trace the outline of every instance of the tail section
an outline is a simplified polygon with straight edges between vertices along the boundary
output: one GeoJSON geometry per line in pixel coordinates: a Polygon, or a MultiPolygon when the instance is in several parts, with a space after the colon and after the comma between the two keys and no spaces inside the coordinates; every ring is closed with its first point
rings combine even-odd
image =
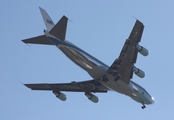
{"type": "Polygon", "coordinates": [[[48,31],[49,31],[56,25],[54,23],[46,11],[40,7],[39,8],[41,13],[45,24],[48,31]]]}
{"type": "Polygon", "coordinates": [[[43,8],[39,7],[41,13],[45,24],[48,32],[52,35],[58,38],[59,38],[59,39],[64,41],[65,39],[67,24],[67,20],[69,19],[65,16],[64,16],[58,21],[56,25],[54,23],[48,14],[43,8]]]}
{"type": "MultiPolygon", "coordinates": [[[[64,16],[58,21],[56,25],[53,22],[45,10],[39,7],[40,10],[46,26],[47,27],[47,31],[52,35],[60,40],[64,41],[65,40],[66,32],[68,18],[65,16],[64,16]]],[[[53,43],[44,35],[40,35],[42,36],[39,36],[27,39],[21,40],[25,43],[34,44],[38,44],[53,45],[53,43]]]]}

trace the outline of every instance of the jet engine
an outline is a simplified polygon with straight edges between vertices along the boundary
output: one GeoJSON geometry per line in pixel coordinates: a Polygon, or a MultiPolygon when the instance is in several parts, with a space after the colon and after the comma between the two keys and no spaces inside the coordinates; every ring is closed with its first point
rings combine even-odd
{"type": "Polygon", "coordinates": [[[100,99],[96,96],[90,93],[85,93],[85,94],[88,98],[90,100],[95,103],[97,103],[99,100],[100,99]]]}
{"type": "Polygon", "coordinates": [[[53,92],[56,96],[58,98],[63,101],[65,101],[67,98],[68,97],[64,94],[58,91],[57,93],[57,91],[53,91],[53,92]]]}
{"type": "Polygon", "coordinates": [[[145,76],[144,70],[143,72],[142,70],[135,67],[133,67],[132,71],[133,69],[133,71],[138,77],[142,78],[146,77],[145,76]]]}
{"type": "Polygon", "coordinates": [[[147,49],[139,45],[136,45],[136,48],[140,54],[141,53],[143,56],[147,56],[149,53],[147,49]]]}

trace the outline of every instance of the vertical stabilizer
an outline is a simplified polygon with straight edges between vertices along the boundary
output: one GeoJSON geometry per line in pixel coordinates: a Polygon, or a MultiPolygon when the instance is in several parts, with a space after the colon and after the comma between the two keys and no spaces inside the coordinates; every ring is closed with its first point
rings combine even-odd
{"type": "Polygon", "coordinates": [[[43,8],[39,7],[41,13],[45,24],[48,31],[49,31],[56,25],[54,23],[48,14],[43,8]]]}

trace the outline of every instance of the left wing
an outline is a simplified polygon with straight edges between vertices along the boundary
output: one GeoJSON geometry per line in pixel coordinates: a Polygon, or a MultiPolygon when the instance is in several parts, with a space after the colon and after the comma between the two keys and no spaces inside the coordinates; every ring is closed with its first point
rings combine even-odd
{"type": "Polygon", "coordinates": [[[107,72],[113,74],[115,74],[119,75],[120,79],[126,83],[129,84],[130,80],[133,76],[133,72],[132,68],[136,62],[137,58],[138,51],[136,47],[141,40],[141,39],[143,32],[144,26],[141,22],[137,20],[128,39],[126,40],[121,52],[119,56],[114,62],[108,70],[107,72]]]}
{"type": "Polygon", "coordinates": [[[97,82],[95,81],[97,80],[90,80],[86,81],[78,82],[65,83],[61,83],[57,84],[59,83],[51,84],[47,83],[35,84],[23,84],[27,87],[33,90],[44,90],[59,91],[77,92],[108,92],[106,91],[110,90],[101,84],[97,82]]]}

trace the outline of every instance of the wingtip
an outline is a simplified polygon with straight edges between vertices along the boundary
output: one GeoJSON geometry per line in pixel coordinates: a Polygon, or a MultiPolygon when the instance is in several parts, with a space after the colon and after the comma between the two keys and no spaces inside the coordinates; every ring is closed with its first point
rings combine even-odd
{"type": "Polygon", "coordinates": [[[26,40],[21,40],[21,41],[30,47],[32,47],[26,42],[24,41],[26,40]]]}
{"type": "Polygon", "coordinates": [[[134,16],[132,17],[137,20],[139,20],[134,16]]]}
{"type": "Polygon", "coordinates": [[[27,84],[25,84],[20,81],[19,81],[21,84],[27,87],[27,84]]]}
{"type": "Polygon", "coordinates": [[[19,82],[24,85],[20,80],[19,82]]]}
{"type": "Polygon", "coordinates": [[[24,40],[20,40],[24,43],[26,42],[24,40]]]}
{"type": "Polygon", "coordinates": [[[137,22],[138,20],[141,24],[142,22],[140,20],[133,16],[134,20],[135,18],[137,22]]]}
{"type": "Polygon", "coordinates": [[[29,84],[23,84],[24,86],[30,89],[32,89],[27,85],[29,84]]]}

